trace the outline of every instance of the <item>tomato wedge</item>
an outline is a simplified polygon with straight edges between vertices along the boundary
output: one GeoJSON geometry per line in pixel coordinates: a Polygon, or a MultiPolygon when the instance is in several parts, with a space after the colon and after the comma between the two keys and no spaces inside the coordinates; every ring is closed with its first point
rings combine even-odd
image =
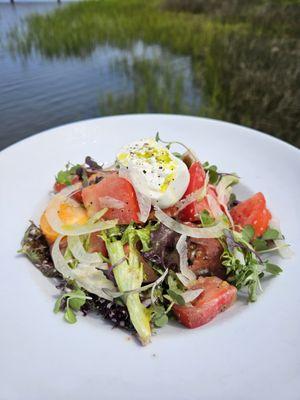
{"type": "Polygon", "coordinates": [[[192,287],[194,289],[200,288],[204,289],[197,299],[193,301],[191,305],[174,305],[173,310],[179,321],[188,328],[196,328],[209,322],[219,313],[223,311],[233,304],[236,299],[237,289],[225,281],[213,276],[214,277],[200,277],[192,287]]]}
{"type": "Polygon", "coordinates": [[[82,190],[82,197],[84,205],[88,211],[89,216],[93,216],[98,211],[103,208],[101,199],[111,198],[117,200],[124,205],[119,208],[110,207],[103,218],[106,220],[117,219],[119,224],[130,224],[130,221],[139,222],[138,214],[139,212],[139,208],[135,192],[133,186],[125,179],[114,175],[104,178],[98,183],[87,187],[82,190]]]}
{"type": "Polygon", "coordinates": [[[255,237],[261,236],[265,232],[269,225],[272,216],[266,205],[266,201],[264,195],[260,192],[254,195],[250,198],[240,203],[236,206],[231,209],[230,213],[232,217],[235,224],[241,227],[248,225],[252,225],[254,229],[255,233],[255,237]]]}
{"type": "MultiPolygon", "coordinates": [[[[54,191],[57,193],[64,189],[67,185],[65,184],[56,182],[54,185],[54,191]]],[[[76,201],[82,203],[82,198],[81,191],[77,192],[73,195],[71,197],[76,201]]],[[[79,182],[80,180],[79,176],[76,175],[72,180],[71,183],[73,185],[79,182]]]]}
{"type": "MultiPolygon", "coordinates": [[[[205,172],[200,162],[194,162],[189,169],[190,177],[189,184],[183,198],[185,198],[190,194],[200,189],[204,186],[205,178],[205,172]]],[[[181,221],[190,222],[194,222],[199,220],[198,216],[202,211],[206,210],[210,210],[208,202],[206,198],[201,201],[195,201],[187,206],[179,213],[179,217],[181,221]]]]}
{"type": "Polygon", "coordinates": [[[188,257],[191,262],[190,269],[195,273],[200,275],[202,271],[208,270],[211,274],[220,278],[225,278],[226,274],[226,270],[221,261],[221,257],[224,250],[223,246],[218,239],[209,238],[205,239],[195,238],[189,238],[188,253],[188,257]]]}
{"type": "Polygon", "coordinates": [[[95,252],[99,252],[105,257],[109,256],[108,255],[108,254],[104,240],[99,236],[100,232],[95,232],[90,234],[89,244],[88,248],[88,252],[92,253],[95,252]]]}

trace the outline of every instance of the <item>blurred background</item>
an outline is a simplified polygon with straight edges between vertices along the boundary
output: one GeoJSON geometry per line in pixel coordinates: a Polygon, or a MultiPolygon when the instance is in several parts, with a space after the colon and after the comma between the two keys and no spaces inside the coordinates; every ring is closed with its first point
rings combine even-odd
{"type": "Polygon", "coordinates": [[[188,114],[215,118],[242,124],[269,133],[300,148],[300,0],[109,0],[66,2],[27,2],[0,2],[0,149],[30,135],[55,126],[78,120],[114,114],[151,112],[188,114]]]}

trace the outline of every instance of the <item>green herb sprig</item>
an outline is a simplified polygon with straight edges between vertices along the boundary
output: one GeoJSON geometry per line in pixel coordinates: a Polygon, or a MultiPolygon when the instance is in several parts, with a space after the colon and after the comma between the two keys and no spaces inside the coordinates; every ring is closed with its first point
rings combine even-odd
{"type": "Polygon", "coordinates": [[[209,212],[207,210],[203,210],[200,215],[200,220],[203,227],[207,227],[213,225],[215,222],[215,218],[213,218],[209,212]]]}
{"type": "Polygon", "coordinates": [[[274,240],[281,239],[283,239],[281,232],[273,228],[268,228],[262,236],[262,237],[254,239],[253,242],[253,246],[255,250],[259,252],[262,251],[266,252],[268,250],[272,250],[272,245],[274,240]]]}
{"type": "Polygon", "coordinates": [[[165,309],[162,305],[153,305],[151,311],[152,313],[151,320],[155,327],[161,328],[161,327],[165,326],[168,322],[168,317],[167,313],[165,309]]]}
{"type": "MultiPolygon", "coordinates": [[[[184,143],[177,141],[166,141],[162,140],[159,134],[159,132],[157,132],[155,138],[156,142],[162,142],[160,143],[166,144],[166,148],[170,150],[171,146],[174,144],[180,145],[181,146],[188,152],[192,153],[191,149],[184,144],[184,143]]],[[[176,152],[172,153],[177,157],[180,158],[183,156],[180,154],[181,153],[176,152]]]]}
{"type": "Polygon", "coordinates": [[[170,303],[174,303],[180,305],[184,305],[185,301],[182,295],[183,294],[185,290],[182,284],[178,279],[176,275],[173,271],[170,271],[168,275],[167,282],[169,288],[166,295],[164,295],[164,298],[168,300],[170,303]]]}
{"type": "MultiPolygon", "coordinates": [[[[244,227],[241,233],[233,232],[225,229],[225,240],[224,247],[225,249],[222,256],[222,264],[226,267],[227,279],[230,283],[237,287],[237,289],[247,288],[248,292],[248,300],[252,302],[256,301],[258,292],[262,290],[260,281],[266,272],[276,276],[283,270],[278,266],[271,263],[267,260],[263,260],[255,248],[251,245],[251,241],[255,242],[254,235],[254,230],[252,226],[249,225],[244,227]]],[[[265,237],[269,237],[270,231],[265,237]]],[[[272,236],[275,236],[274,231],[272,236]]]]}
{"type": "Polygon", "coordinates": [[[73,165],[69,162],[70,163],[67,163],[64,170],[59,171],[56,177],[56,182],[61,184],[70,185],[72,184],[72,181],[77,174],[77,172],[76,174],[78,168],[82,168],[80,164],[73,165]]]}
{"type": "Polygon", "coordinates": [[[216,165],[210,165],[207,161],[202,164],[202,165],[205,171],[208,172],[209,172],[209,183],[214,185],[218,183],[219,180],[221,175],[218,173],[218,169],[216,165]]]}
{"type": "Polygon", "coordinates": [[[71,324],[76,323],[77,319],[75,312],[79,311],[81,307],[85,304],[86,300],[91,300],[91,297],[86,296],[85,292],[80,289],[75,289],[70,292],[62,294],[56,301],[54,308],[54,313],[59,313],[57,312],[65,310],[64,317],[65,321],[71,324]]]}

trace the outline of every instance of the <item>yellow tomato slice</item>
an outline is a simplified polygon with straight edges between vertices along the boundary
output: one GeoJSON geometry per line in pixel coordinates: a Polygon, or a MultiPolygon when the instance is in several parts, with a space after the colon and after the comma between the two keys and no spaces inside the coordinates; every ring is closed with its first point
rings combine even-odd
{"type": "MultiPolygon", "coordinates": [[[[64,224],[70,226],[75,225],[82,225],[86,223],[88,219],[86,209],[80,206],[76,206],[65,203],[60,205],[59,215],[60,219],[64,224]]],[[[57,232],[53,230],[48,221],[44,212],[40,220],[40,225],[41,229],[47,240],[50,245],[55,241],[58,236],[57,232]]]]}

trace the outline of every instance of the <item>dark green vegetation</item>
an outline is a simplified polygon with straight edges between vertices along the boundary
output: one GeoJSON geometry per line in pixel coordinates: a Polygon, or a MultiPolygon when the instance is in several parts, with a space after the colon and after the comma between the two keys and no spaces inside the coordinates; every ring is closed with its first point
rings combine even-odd
{"type": "Polygon", "coordinates": [[[125,113],[136,113],[155,112],[168,113],[197,114],[197,109],[196,104],[187,103],[187,96],[184,83],[184,78],[180,72],[176,72],[171,61],[164,55],[163,59],[157,57],[149,59],[141,57],[137,57],[133,55],[130,60],[126,57],[115,62],[112,68],[117,68],[122,71],[133,86],[131,93],[118,96],[109,95],[105,98],[100,100],[100,109],[101,115],[105,115],[125,113]]]}
{"type": "Polygon", "coordinates": [[[202,92],[202,104],[196,106],[187,102],[184,96],[182,77],[173,75],[165,60],[133,59],[132,63],[123,62],[124,73],[132,80],[133,88],[127,99],[110,97],[100,100],[101,113],[142,112],[146,111],[188,113],[222,119],[250,126],[282,138],[300,147],[300,1],[266,0],[209,0],[158,0],[154,1],[140,0],[103,0],[70,4],[50,14],[42,16],[31,16],[27,21],[25,33],[17,29],[10,34],[11,49],[26,56],[34,49],[49,58],[74,56],[87,57],[98,45],[107,43],[130,50],[139,39],[146,44],[158,44],[172,53],[191,56],[193,70],[193,83],[202,92]]]}

